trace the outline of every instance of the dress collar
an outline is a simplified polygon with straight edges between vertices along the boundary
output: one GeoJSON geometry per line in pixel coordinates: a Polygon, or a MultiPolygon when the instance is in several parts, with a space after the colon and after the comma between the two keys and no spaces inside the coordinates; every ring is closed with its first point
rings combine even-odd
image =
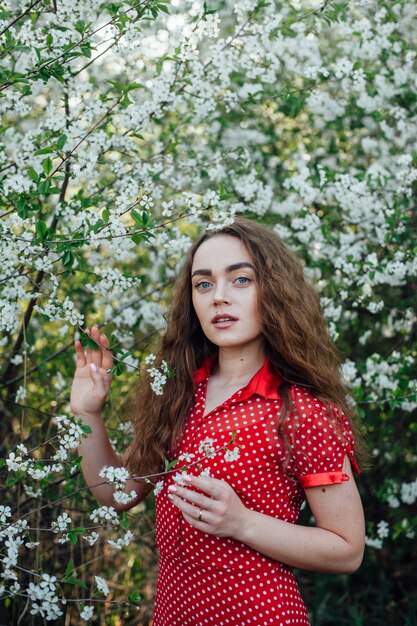
{"type": "MultiPolygon", "coordinates": [[[[279,399],[280,397],[278,390],[283,381],[282,377],[273,369],[267,356],[263,365],[250,380],[247,385],[242,388],[239,393],[239,399],[243,400],[247,399],[256,394],[269,399],[279,399]]],[[[195,387],[208,378],[214,365],[217,360],[217,353],[206,358],[201,367],[194,372],[194,385],[195,387]]]]}

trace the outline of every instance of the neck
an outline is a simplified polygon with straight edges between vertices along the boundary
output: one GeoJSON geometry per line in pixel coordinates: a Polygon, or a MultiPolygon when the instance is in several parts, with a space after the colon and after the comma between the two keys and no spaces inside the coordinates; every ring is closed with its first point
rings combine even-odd
{"type": "Polygon", "coordinates": [[[218,362],[215,374],[215,377],[220,379],[225,386],[232,386],[241,383],[246,384],[261,367],[264,363],[266,356],[263,341],[256,344],[237,348],[219,348],[218,362]]]}

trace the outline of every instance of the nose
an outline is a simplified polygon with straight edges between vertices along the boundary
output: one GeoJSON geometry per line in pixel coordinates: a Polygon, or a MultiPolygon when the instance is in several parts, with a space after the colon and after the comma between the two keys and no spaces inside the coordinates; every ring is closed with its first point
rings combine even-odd
{"type": "Polygon", "coordinates": [[[228,291],[227,286],[222,280],[216,283],[213,293],[213,302],[215,306],[223,304],[228,304],[231,302],[230,295],[228,291]]]}

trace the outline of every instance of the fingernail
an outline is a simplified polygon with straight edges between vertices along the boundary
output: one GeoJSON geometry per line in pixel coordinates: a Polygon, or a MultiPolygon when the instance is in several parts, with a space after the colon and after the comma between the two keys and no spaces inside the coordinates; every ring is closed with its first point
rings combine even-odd
{"type": "Polygon", "coordinates": [[[167,498],[168,496],[168,499],[172,500],[174,499],[174,495],[169,493],[168,492],[167,498]]]}
{"type": "Polygon", "coordinates": [[[97,372],[98,370],[97,366],[93,363],[92,364],[91,362],[90,367],[94,372],[97,372]]]}
{"type": "Polygon", "coordinates": [[[176,492],[178,491],[176,486],[171,485],[171,486],[168,487],[168,491],[172,492],[176,492]]]}
{"type": "Polygon", "coordinates": [[[192,478],[191,476],[187,474],[183,474],[182,477],[185,481],[190,482],[191,482],[192,478]]]}

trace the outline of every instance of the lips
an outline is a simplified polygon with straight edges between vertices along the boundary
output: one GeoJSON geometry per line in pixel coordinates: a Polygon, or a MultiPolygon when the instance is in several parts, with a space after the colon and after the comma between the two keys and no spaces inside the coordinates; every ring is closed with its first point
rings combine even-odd
{"type": "Polygon", "coordinates": [[[214,328],[219,330],[223,329],[227,329],[232,327],[238,322],[238,318],[234,316],[225,314],[216,314],[211,321],[214,328]]]}
{"type": "Polygon", "coordinates": [[[236,322],[238,318],[235,317],[230,315],[222,314],[224,315],[218,314],[212,318],[211,323],[216,324],[223,323],[236,322]]]}

